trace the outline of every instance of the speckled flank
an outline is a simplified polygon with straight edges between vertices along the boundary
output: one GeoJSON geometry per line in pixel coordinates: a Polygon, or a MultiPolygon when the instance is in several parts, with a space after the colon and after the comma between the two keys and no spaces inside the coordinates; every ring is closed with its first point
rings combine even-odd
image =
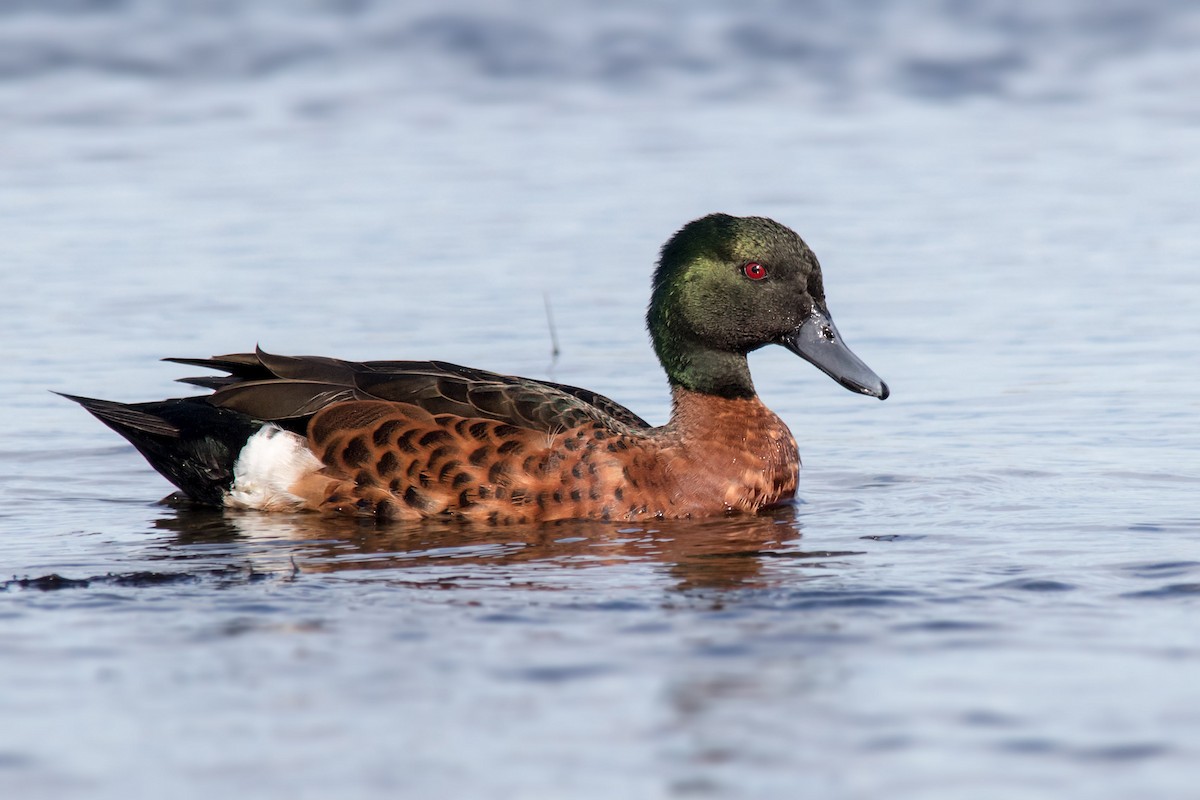
{"type": "Polygon", "coordinates": [[[341,403],[316,414],[309,428],[309,445],[325,465],[324,471],[291,487],[314,510],[391,519],[415,519],[445,514],[497,524],[575,518],[622,519],[707,515],[729,511],[750,511],[788,499],[794,493],[798,468],[795,443],[783,423],[756,400],[725,400],[679,390],[675,405],[684,423],[638,432],[615,431],[596,421],[551,434],[495,421],[429,413],[414,406],[374,401],[341,403]]]}

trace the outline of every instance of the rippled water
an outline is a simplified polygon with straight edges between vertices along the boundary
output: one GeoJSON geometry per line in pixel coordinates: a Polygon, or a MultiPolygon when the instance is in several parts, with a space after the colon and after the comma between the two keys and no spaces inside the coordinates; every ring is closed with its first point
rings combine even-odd
{"type": "Polygon", "coordinates": [[[0,3],[0,390],[0,790],[4,797],[275,796],[314,797],[1191,797],[1200,774],[1200,577],[1199,272],[1200,101],[1194,91],[1200,17],[1187,2],[924,3],[562,4],[178,3],[66,1],[0,3]],[[714,210],[770,215],[800,230],[822,259],[832,311],[849,342],[894,390],[885,404],[852,395],[778,347],[750,360],[760,393],[796,432],[805,464],[797,506],[761,518],[630,526],[581,523],[493,530],[447,525],[372,527],[307,517],[218,514],[158,500],[171,489],[120,439],[47,389],[136,401],[187,391],[159,356],[202,356],[250,347],[357,358],[433,357],[596,388],[659,423],[668,411],[665,385],[641,326],[656,247],[683,222],[714,210]],[[550,299],[562,352],[553,360],[544,302],[550,299]]]}

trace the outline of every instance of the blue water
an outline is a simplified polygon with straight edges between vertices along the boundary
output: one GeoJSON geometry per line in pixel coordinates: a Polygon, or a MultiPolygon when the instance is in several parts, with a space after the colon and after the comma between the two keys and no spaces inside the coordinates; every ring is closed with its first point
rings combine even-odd
{"type": "Polygon", "coordinates": [[[658,3],[177,3],[56,1],[0,3],[0,707],[0,797],[267,797],[1192,798],[1200,774],[1200,391],[1196,200],[1200,177],[1200,12],[1187,2],[658,3]],[[850,394],[779,347],[750,358],[759,394],[793,427],[804,460],[798,504],[763,518],[631,526],[581,523],[480,532],[442,525],[371,527],[307,517],[211,513],[160,500],[171,489],[124,442],[48,389],[133,401],[188,393],[161,356],[204,356],[250,348],[357,358],[436,358],[591,387],[662,423],[669,398],[641,325],[656,248],[685,221],[716,211],[771,216],[799,230],[822,260],[832,313],[851,346],[894,390],[885,404],[850,394]],[[562,352],[552,358],[547,299],[562,352]]]}

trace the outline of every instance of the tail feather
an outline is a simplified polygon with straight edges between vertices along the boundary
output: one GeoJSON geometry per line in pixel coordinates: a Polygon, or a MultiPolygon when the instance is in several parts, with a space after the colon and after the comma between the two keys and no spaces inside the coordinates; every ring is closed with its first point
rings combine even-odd
{"type": "Polygon", "coordinates": [[[202,397],[130,404],[64,394],[66,398],[78,403],[102,422],[128,440],[156,470],[192,499],[200,503],[220,506],[234,480],[234,464],[247,441],[264,423],[239,412],[213,406],[202,397]]]}
{"type": "Polygon", "coordinates": [[[106,425],[129,438],[125,431],[139,431],[145,434],[169,438],[179,438],[181,433],[179,428],[161,417],[138,410],[136,406],[116,402],[55,392],[61,396],[78,403],[106,425]]]}

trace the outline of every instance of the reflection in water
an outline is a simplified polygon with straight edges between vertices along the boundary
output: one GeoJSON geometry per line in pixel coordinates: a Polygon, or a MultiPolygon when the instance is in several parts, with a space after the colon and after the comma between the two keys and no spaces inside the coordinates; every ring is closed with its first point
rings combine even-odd
{"type": "MultiPolygon", "coordinates": [[[[566,568],[593,568],[640,562],[656,563],[677,581],[677,589],[759,587],[770,584],[763,567],[771,559],[820,559],[852,553],[806,552],[797,547],[802,534],[791,507],[783,507],[761,516],[630,524],[577,521],[498,527],[477,525],[452,519],[382,525],[357,520],[313,515],[246,513],[199,508],[182,501],[171,500],[172,512],[158,520],[155,526],[176,534],[166,559],[190,559],[221,554],[252,558],[252,563],[269,562],[272,569],[308,572],[402,568],[408,571],[429,568],[431,578],[442,573],[433,569],[463,564],[495,570],[537,563],[566,568]]],[[[437,585],[447,586],[447,579],[438,576],[437,585]]],[[[534,575],[520,575],[523,583],[534,575]]]]}

